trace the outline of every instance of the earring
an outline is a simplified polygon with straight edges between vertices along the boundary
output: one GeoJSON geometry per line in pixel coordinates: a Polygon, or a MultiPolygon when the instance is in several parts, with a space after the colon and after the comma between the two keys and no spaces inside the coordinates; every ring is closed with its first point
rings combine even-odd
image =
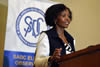
{"type": "Polygon", "coordinates": [[[56,22],[55,23],[56,25],[56,22]]]}
{"type": "Polygon", "coordinates": [[[55,26],[57,22],[55,20],[55,26]]]}

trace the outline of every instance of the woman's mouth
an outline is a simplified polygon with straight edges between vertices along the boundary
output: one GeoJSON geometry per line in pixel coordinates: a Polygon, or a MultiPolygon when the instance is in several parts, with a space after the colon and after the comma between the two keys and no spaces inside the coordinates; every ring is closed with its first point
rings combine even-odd
{"type": "Polygon", "coordinates": [[[66,25],[70,24],[67,20],[65,23],[66,24],[68,24],[66,25]]]}

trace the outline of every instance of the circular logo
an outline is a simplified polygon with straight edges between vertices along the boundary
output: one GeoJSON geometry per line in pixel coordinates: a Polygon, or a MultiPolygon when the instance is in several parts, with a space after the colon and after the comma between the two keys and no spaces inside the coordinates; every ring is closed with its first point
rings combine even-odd
{"type": "Polygon", "coordinates": [[[19,14],[19,16],[17,17],[16,24],[16,32],[19,38],[25,45],[33,47],[36,47],[36,44],[38,39],[38,35],[43,31],[47,29],[46,24],[44,18],[44,12],[41,10],[37,8],[33,7],[25,9],[19,14]]]}

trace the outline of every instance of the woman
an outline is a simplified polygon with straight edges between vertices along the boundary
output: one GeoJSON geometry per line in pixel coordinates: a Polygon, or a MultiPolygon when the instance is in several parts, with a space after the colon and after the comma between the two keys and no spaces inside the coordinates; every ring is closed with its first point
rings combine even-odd
{"type": "Polygon", "coordinates": [[[55,4],[48,8],[45,14],[45,16],[46,24],[53,27],[53,28],[47,31],[41,33],[40,36],[37,46],[35,60],[34,65],[35,63],[35,67],[58,67],[56,61],[60,59],[61,56],[67,54],[71,53],[75,51],[74,44],[74,40],[72,36],[66,31],[63,29],[68,28],[69,25],[72,19],[72,13],[68,7],[67,7],[63,4],[55,4]]]}

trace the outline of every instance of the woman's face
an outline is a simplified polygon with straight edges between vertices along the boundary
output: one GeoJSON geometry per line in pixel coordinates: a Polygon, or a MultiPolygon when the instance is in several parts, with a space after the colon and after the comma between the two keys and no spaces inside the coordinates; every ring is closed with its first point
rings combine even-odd
{"type": "Polygon", "coordinates": [[[55,21],[57,26],[61,27],[62,28],[68,28],[69,24],[70,24],[71,20],[69,17],[70,15],[68,10],[67,9],[63,11],[58,15],[59,16],[55,19],[57,20],[55,21]]]}

